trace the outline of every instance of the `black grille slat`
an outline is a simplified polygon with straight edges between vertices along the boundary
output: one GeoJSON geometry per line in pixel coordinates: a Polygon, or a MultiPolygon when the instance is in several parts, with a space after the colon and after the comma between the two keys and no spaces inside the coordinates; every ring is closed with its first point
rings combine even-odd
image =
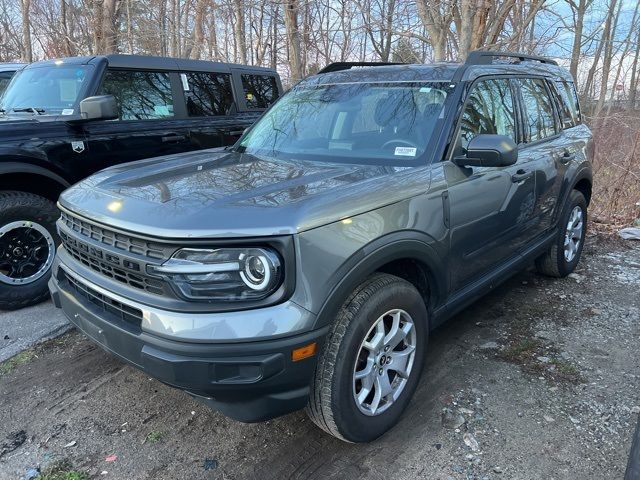
{"type": "Polygon", "coordinates": [[[94,305],[118,319],[140,328],[143,317],[141,310],[129,306],[106,296],[77,280],[75,278],[63,271],[64,276],[70,287],[79,295],[94,305]]]}
{"type": "Polygon", "coordinates": [[[137,259],[140,257],[147,258],[151,263],[156,264],[166,258],[165,252],[156,247],[151,243],[144,240],[119,233],[88,223],[63,212],[60,221],[68,230],[60,229],[60,235],[64,248],[75,260],[96,272],[108,278],[137,289],[157,295],[165,295],[165,285],[163,281],[146,275],[145,261],[137,259]],[[132,254],[131,260],[124,255],[116,252],[121,251],[132,254]],[[97,247],[96,243],[111,247],[111,249],[97,247]]]}

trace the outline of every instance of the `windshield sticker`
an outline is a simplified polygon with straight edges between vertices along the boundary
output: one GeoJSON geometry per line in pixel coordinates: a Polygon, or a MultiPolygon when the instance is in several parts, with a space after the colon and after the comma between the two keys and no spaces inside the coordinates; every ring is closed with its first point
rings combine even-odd
{"type": "Polygon", "coordinates": [[[395,155],[398,156],[408,156],[415,157],[416,155],[417,149],[413,147],[396,147],[395,150],[395,155]]]}
{"type": "Polygon", "coordinates": [[[186,74],[182,73],[181,72],[180,76],[182,83],[183,89],[186,93],[187,92],[190,90],[188,80],[186,74]]]}
{"type": "Polygon", "coordinates": [[[432,90],[431,87],[421,87],[419,91],[422,93],[428,93],[432,90]]]}
{"type": "Polygon", "coordinates": [[[63,109],[61,113],[61,115],[73,115],[74,111],[74,109],[63,109]]]}

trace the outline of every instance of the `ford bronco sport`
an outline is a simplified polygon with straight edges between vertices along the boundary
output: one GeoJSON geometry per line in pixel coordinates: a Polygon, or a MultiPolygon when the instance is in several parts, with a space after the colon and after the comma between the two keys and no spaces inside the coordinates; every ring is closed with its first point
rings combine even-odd
{"type": "Polygon", "coordinates": [[[247,422],[263,420],[305,407],[314,422],[329,433],[351,442],[370,442],[394,425],[408,404],[421,375],[429,331],[532,261],[542,273],[561,278],[575,269],[583,247],[591,185],[592,135],[582,120],[569,73],[548,59],[515,54],[474,52],[464,64],[386,65],[357,68],[350,64],[334,64],[302,82],[281,98],[229,151],[191,153],[110,167],[62,193],[58,226],[62,239],[50,284],[55,303],[83,333],[120,358],[234,418],[247,422]]]}
{"type": "Polygon", "coordinates": [[[0,309],[13,309],[39,302],[49,296],[47,284],[57,242],[55,222],[59,215],[55,203],[64,189],[91,174],[114,164],[186,151],[231,145],[281,93],[281,85],[277,73],[270,69],[192,60],[124,55],[108,55],[35,62],[18,73],[0,100],[0,309]]]}

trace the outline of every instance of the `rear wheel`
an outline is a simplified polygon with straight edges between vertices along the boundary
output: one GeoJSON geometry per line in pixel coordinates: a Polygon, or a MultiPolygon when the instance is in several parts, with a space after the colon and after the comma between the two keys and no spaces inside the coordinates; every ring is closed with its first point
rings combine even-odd
{"type": "Polygon", "coordinates": [[[49,278],[54,257],[57,239],[55,224],[58,214],[55,204],[49,200],[33,194],[22,192],[0,192],[0,309],[12,310],[39,303],[49,297],[47,283],[49,278]]]}
{"type": "Polygon", "coordinates": [[[573,189],[563,209],[559,222],[559,230],[555,241],[547,252],[536,260],[536,267],[539,272],[546,275],[556,277],[564,277],[574,271],[580,259],[586,234],[587,216],[587,203],[583,193],[573,189]]]}
{"type": "Polygon", "coordinates": [[[315,372],[307,413],[318,426],[338,438],[351,442],[366,442],[374,440],[395,425],[413,395],[421,374],[428,335],[427,311],[420,293],[409,282],[389,274],[377,274],[358,286],[340,309],[315,372]]]}

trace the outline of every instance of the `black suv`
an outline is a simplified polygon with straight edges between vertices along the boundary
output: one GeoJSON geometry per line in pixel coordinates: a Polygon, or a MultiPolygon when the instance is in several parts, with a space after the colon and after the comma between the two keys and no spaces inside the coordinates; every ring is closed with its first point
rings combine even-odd
{"type": "Polygon", "coordinates": [[[103,347],[148,373],[237,419],[255,422],[307,406],[312,420],[332,435],[353,442],[370,441],[394,425],[410,400],[420,378],[430,330],[534,260],[540,272],[562,278],[576,267],[583,248],[592,181],[590,160],[593,150],[591,131],[582,123],[570,74],[546,58],[499,54],[516,60],[514,64],[493,63],[496,53],[473,53],[465,64],[391,65],[349,70],[350,65],[335,65],[295,86],[258,120],[230,151],[200,152],[112,167],[92,176],[60,195],[62,215],[58,225],[62,239],[50,284],[54,301],[75,325],[103,347]]]}
{"type": "Polygon", "coordinates": [[[277,73],[270,69],[212,62],[126,55],[70,58],[39,62],[29,65],[15,76],[0,101],[0,272],[0,309],[12,309],[39,302],[48,296],[47,283],[56,243],[55,221],[58,217],[55,201],[64,189],[92,173],[115,164],[152,157],[233,144],[264,110],[280,96],[282,89],[277,73]]]}

